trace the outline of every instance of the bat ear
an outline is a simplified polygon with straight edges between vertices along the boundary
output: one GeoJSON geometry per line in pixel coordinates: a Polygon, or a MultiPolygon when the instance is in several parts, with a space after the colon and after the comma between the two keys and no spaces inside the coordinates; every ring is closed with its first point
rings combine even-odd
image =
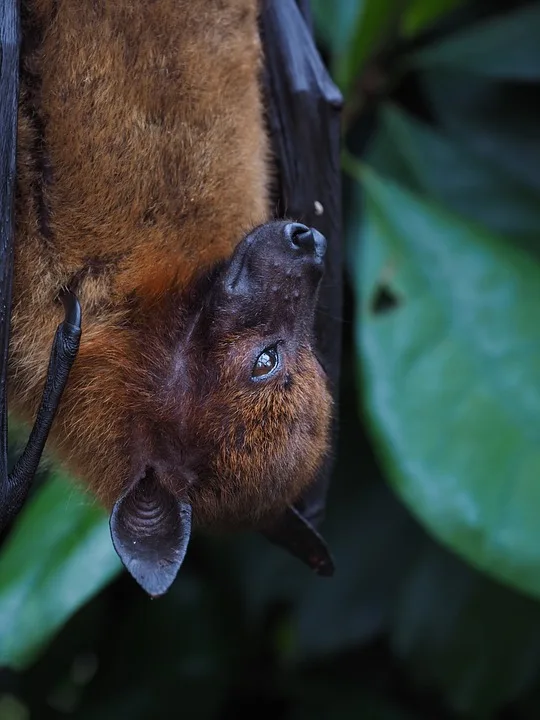
{"type": "Polygon", "coordinates": [[[164,594],[172,584],[184,560],[191,532],[191,505],[179,501],[159,483],[150,470],[141,480],[115,503],[110,518],[110,527],[113,545],[126,569],[148,594],[154,597],[164,594]]]}
{"type": "Polygon", "coordinates": [[[284,514],[270,527],[263,530],[263,534],[273,543],[282,547],[305,563],[319,575],[328,577],[334,574],[334,562],[325,541],[309,521],[293,506],[289,506],[284,514]]]}

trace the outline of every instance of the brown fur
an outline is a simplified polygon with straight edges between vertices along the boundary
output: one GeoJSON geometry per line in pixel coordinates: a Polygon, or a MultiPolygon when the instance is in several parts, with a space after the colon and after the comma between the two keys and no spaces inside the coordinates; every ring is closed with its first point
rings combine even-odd
{"type": "Polygon", "coordinates": [[[289,390],[276,380],[261,387],[246,383],[246,369],[256,337],[221,337],[208,353],[205,384],[195,381],[202,360],[196,348],[183,346],[183,356],[178,353],[179,328],[190,324],[184,301],[200,273],[229,255],[247,230],[268,218],[269,161],[259,82],[261,55],[254,0],[156,0],[152,2],[89,0],[23,0],[23,45],[19,138],[16,251],[10,368],[10,408],[29,421],[34,415],[45,376],[51,340],[62,311],[54,301],[61,286],[71,285],[77,292],[84,312],[81,347],[52,434],[54,448],[69,469],[84,480],[103,503],[109,507],[135,478],[149,458],[163,469],[159,478],[178,494],[190,495],[198,520],[211,523],[222,517],[256,515],[291,501],[312,480],[326,450],[330,401],[322,374],[307,342],[286,360],[295,380],[289,390]]]}

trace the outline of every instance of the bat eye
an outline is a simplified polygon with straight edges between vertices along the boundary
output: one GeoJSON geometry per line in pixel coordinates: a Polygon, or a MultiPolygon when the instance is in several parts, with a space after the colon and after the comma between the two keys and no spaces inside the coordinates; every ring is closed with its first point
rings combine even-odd
{"type": "Polygon", "coordinates": [[[258,357],[253,367],[252,374],[252,378],[256,379],[266,377],[272,374],[279,367],[279,354],[276,346],[271,346],[273,347],[266,348],[258,357]]]}

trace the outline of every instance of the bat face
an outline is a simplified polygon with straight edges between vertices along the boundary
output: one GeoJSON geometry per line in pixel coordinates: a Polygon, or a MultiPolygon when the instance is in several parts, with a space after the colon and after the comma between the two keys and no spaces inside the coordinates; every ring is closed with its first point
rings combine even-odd
{"type": "Polygon", "coordinates": [[[325,240],[320,234],[299,224],[276,222],[258,227],[240,243],[231,260],[218,271],[201,312],[194,308],[190,314],[196,318],[188,330],[189,340],[185,343],[187,384],[190,389],[187,433],[193,458],[194,481],[188,491],[197,518],[204,522],[252,521],[268,512],[281,510],[296,498],[313,479],[327,449],[330,403],[324,373],[311,348],[314,311],[325,251],[325,240]]]}
{"type": "Polygon", "coordinates": [[[326,377],[311,348],[314,309],[323,268],[325,240],[318,232],[295,223],[275,222],[258,227],[243,239],[230,259],[194,281],[181,294],[172,289],[167,299],[147,308],[135,300],[124,327],[99,344],[100,359],[95,357],[90,344],[83,345],[65,401],[77,414],[77,432],[69,432],[61,441],[70,457],[76,458],[76,469],[109,507],[144,478],[192,506],[195,521],[200,524],[252,524],[270,513],[281,511],[313,480],[327,450],[331,403],[326,377]],[[126,369],[116,356],[138,358],[126,369]],[[114,388],[114,401],[105,402],[108,388],[114,388]]]}

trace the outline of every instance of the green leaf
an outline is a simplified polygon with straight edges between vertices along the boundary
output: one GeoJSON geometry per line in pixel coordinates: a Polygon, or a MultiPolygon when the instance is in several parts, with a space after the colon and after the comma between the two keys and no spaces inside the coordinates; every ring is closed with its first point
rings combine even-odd
{"type": "Polygon", "coordinates": [[[509,80],[537,80],[540,76],[540,4],[534,3],[502,16],[495,16],[416,53],[411,59],[412,65],[424,67],[444,66],[494,78],[509,80]]]}
{"type": "Polygon", "coordinates": [[[366,410],[391,482],[406,504],[437,537],[479,568],[528,593],[540,597],[540,481],[540,326],[537,319],[540,306],[540,267],[526,255],[502,240],[421,200],[366,170],[363,174],[366,197],[366,214],[362,250],[358,255],[355,277],[359,292],[357,339],[366,410]]]}
{"type": "Polygon", "coordinates": [[[101,509],[89,503],[88,499],[61,475],[56,474],[37,492],[23,510],[0,555],[0,665],[21,669],[30,664],[48,640],[79,607],[106,584],[119,572],[121,566],[111,544],[107,519],[101,509]]]}
{"type": "Polygon", "coordinates": [[[540,234],[540,206],[538,194],[527,185],[473,150],[420,122],[393,106],[388,105],[383,108],[381,129],[391,150],[407,167],[413,179],[412,189],[430,195],[454,211],[470,219],[481,223],[490,230],[526,240],[537,247],[540,234]]]}
{"type": "Polygon", "coordinates": [[[465,147],[469,148],[522,183],[540,192],[540,144],[538,140],[538,127],[540,112],[540,99],[536,84],[520,83],[496,83],[485,77],[471,75],[465,72],[440,67],[421,73],[420,78],[423,92],[427,95],[428,104],[441,128],[465,147]]]}
{"type": "Polygon", "coordinates": [[[317,0],[312,4],[317,30],[329,46],[332,56],[332,75],[345,94],[362,71],[367,61],[377,50],[390,32],[397,31],[401,15],[407,4],[407,0],[343,0],[338,3],[332,3],[317,0]]]}
{"type": "Polygon", "coordinates": [[[411,0],[403,18],[402,25],[402,34],[409,37],[417,34],[421,31],[432,25],[442,16],[450,12],[460,5],[464,4],[465,0],[411,0]]]}
{"type": "Polygon", "coordinates": [[[359,8],[364,0],[341,0],[335,3],[324,0],[311,0],[311,7],[317,32],[328,46],[333,54],[339,52],[339,49],[349,45],[359,8]]]}
{"type": "Polygon", "coordinates": [[[399,19],[406,5],[405,0],[365,0],[357,4],[357,14],[349,44],[344,49],[338,56],[334,68],[334,72],[338,83],[344,92],[348,91],[363,69],[367,61],[380,47],[387,35],[396,31],[399,24],[399,19]]]}

